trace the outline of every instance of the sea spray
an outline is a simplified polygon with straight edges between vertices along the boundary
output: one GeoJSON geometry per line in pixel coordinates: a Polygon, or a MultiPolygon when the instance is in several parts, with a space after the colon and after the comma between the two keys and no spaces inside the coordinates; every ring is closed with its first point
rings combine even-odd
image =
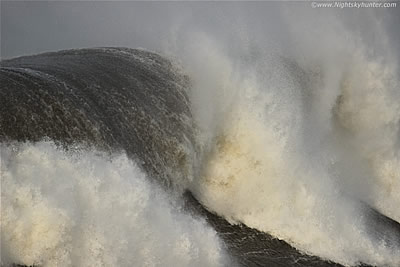
{"type": "Polygon", "coordinates": [[[54,266],[130,266],[134,265],[147,266],[227,266],[229,260],[214,230],[207,226],[204,220],[185,213],[176,197],[169,195],[160,187],[151,182],[137,165],[123,154],[110,155],[94,150],[83,149],[77,152],[66,152],[56,146],[51,142],[40,142],[35,144],[1,145],[1,258],[2,264],[16,263],[27,265],[54,266]]]}

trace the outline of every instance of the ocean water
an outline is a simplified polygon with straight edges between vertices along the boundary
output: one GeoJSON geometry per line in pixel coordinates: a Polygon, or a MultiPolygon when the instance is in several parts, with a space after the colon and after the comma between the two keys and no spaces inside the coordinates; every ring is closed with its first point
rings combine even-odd
{"type": "Polygon", "coordinates": [[[232,8],[213,28],[200,18],[201,13],[212,17],[225,8],[221,3],[214,11],[205,4],[174,6],[175,13],[184,10],[200,11],[194,18],[180,17],[172,22],[158,47],[142,32],[143,44],[150,42],[149,48],[139,49],[115,48],[77,49],[1,61],[0,110],[1,167],[1,263],[46,266],[353,266],[361,264],[376,266],[400,266],[400,120],[399,59],[393,31],[384,25],[382,13],[373,10],[312,11],[300,3],[291,8],[274,7],[264,10],[270,17],[264,18],[261,4],[252,3],[243,10],[232,8]],[[200,205],[204,212],[196,212],[195,205],[200,205]]]}

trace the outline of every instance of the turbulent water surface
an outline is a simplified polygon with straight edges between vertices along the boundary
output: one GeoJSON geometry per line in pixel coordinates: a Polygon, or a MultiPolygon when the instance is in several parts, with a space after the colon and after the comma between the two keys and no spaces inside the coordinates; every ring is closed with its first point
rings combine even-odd
{"type": "MultiPolygon", "coordinates": [[[[262,153],[261,141],[265,145],[269,143],[262,124],[244,110],[234,116],[231,126],[215,137],[213,149],[205,149],[196,136],[200,131],[194,123],[188,98],[191,87],[189,80],[167,60],[155,54],[141,50],[110,48],[72,50],[2,61],[1,77],[2,201],[2,262],[7,263],[50,265],[79,264],[128,265],[132,263],[164,264],[197,265],[227,265],[231,260],[245,265],[320,266],[337,265],[312,256],[315,242],[325,242],[317,246],[339,245],[353,247],[344,235],[337,240],[324,231],[338,231],[333,213],[329,225],[317,225],[318,212],[333,212],[314,203],[316,196],[308,196],[304,182],[285,188],[270,164],[279,159],[262,153]],[[281,221],[288,208],[295,208],[293,217],[282,226],[282,237],[275,225],[280,222],[258,224],[259,216],[266,216],[281,221]],[[266,233],[271,233],[307,250],[305,254],[266,233]],[[184,189],[193,191],[179,201],[179,195],[184,189]],[[254,201],[243,195],[242,190],[255,194],[254,201]],[[248,223],[254,230],[244,225],[230,225],[239,222],[248,223]],[[192,194],[196,195],[209,211],[199,204],[192,194]],[[207,166],[201,166],[198,161],[208,161],[207,166]],[[285,207],[287,201],[300,201],[285,207]],[[124,251],[135,251],[127,258],[124,251]],[[308,210],[306,205],[313,205],[315,210],[308,210]],[[306,239],[302,247],[299,236],[306,239]],[[209,213],[215,210],[221,217],[209,213]],[[89,257],[80,257],[82,252],[89,257]]],[[[397,260],[400,234],[398,224],[363,204],[337,192],[332,195],[324,195],[321,201],[344,201],[343,210],[335,210],[342,216],[354,216],[342,226],[350,234],[362,241],[361,248],[388,254],[380,261],[397,260]]],[[[314,252],[326,257],[323,247],[314,252]]],[[[275,149],[276,144],[270,143],[269,149],[275,149]]]]}
{"type": "MultiPolygon", "coordinates": [[[[353,17],[321,11],[309,16],[300,10],[278,9],[277,4],[252,3],[243,10],[225,9],[241,22],[232,27],[234,19],[217,21],[210,28],[203,18],[188,24],[178,6],[170,3],[166,7],[181,20],[167,20],[172,31],[152,30],[148,48],[159,51],[116,47],[72,49],[1,60],[0,73],[1,225],[1,265],[50,266],[400,266],[400,102],[398,58],[395,45],[375,13],[351,13],[356,21],[362,21],[368,31],[352,22],[353,17]],[[273,7],[267,16],[258,14],[264,4],[273,7]],[[166,37],[166,43],[154,41],[158,35],[166,37]]],[[[213,13],[199,3],[186,10],[213,13]]],[[[140,28],[137,39],[144,38],[145,29],[140,28]]],[[[215,4],[216,12],[226,8],[215,4]]],[[[137,19],[146,21],[145,12],[137,19]]]]}

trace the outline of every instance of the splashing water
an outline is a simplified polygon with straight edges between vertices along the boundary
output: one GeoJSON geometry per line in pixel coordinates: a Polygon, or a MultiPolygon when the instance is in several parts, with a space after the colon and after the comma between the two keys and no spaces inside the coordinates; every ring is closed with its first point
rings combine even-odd
{"type": "Polygon", "coordinates": [[[111,157],[97,151],[64,152],[48,141],[35,144],[24,144],[17,147],[1,145],[1,175],[2,179],[1,196],[1,220],[2,264],[15,263],[28,265],[55,266],[127,266],[132,265],[159,266],[225,266],[229,261],[215,232],[201,219],[193,217],[183,212],[177,199],[149,182],[145,175],[136,165],[124,155],[115,155],[111,157]]]}

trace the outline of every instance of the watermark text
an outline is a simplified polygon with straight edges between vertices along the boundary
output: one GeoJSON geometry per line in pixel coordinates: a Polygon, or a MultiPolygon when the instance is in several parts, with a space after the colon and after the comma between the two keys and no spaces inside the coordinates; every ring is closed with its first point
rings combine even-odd
{"type": "Polygon", "coordinates": [[[314,8],[342,8],[340,9],[347,8],[393,8],[397,7],[397,3],[395,2],[367,2],[361,1],[363,2],[355,1],[314,1],[312,2],[311,3],[311,7],[314,8]]]}

